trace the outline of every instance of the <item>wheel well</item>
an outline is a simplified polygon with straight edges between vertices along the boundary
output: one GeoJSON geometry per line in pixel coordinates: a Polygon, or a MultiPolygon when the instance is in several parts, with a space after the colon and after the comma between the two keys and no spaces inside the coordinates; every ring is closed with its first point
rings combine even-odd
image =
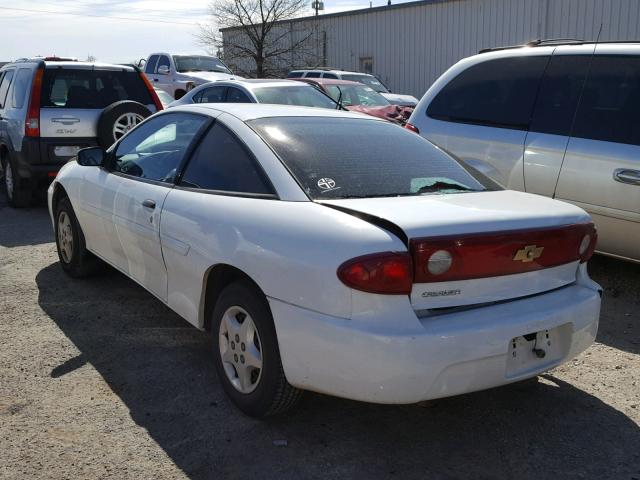
{"type": "Polygon", "coordinates": [[[178,89],[176,90],[175,91],[174,97],[177,101],[178,100],[183,97],[186,93],[186,90],[182,89],[178,89]]]}
{"type": "Polygon", "coordinates": [[[263,293],[259,286],[245,273],[241,270],[226,264],[219,264],[210,268],[205,275],[204,282],[204,296],[203,301],[204,305],[203,312],[203,321],[202,326],[206,331],[210,331],[213,311],[222,291],[229,285],[237,281],[245,279],[250,281],[261,293],[263,293]]]}
{"type": "Polygon", "coordinates": [[[0,167],[4,168],[6,160],[8,159],[8,152],[9,154],[7,147],[4,145],[0,145],[0,167]]]}
{"type": "Polygon", "coordinates": [[[63,186],[58,183],[57,182],[54,188],[54,193],[52,199],[52,211],[55,216],[55,214],[56,208],[59,201],[64,198],[68,198],[68,195],[66,191],[63,186]]]}

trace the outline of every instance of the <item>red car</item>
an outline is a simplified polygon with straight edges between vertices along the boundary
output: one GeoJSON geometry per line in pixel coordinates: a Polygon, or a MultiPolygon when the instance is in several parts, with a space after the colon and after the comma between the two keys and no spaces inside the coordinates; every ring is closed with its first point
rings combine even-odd
{"type": "Polygon", "coordinates": [[[343,106],[347,110],[360,112],[374,116],[393,122],[404,125],[413,111],[413,107],[405,107],[392,104],[384,97],[371,88],[361,83],[343,80],[314,78],[296,78],[295,80],[308,83],[321,90],[343,106]]]}

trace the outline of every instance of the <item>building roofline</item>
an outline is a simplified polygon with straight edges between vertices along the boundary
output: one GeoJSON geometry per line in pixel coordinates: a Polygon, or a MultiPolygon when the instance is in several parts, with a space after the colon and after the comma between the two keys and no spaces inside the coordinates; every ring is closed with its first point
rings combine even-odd
{"type": "MultiPolygon", "coordinates": [[[[451,3],[465,0],[418,0],[415,1],[375,7],[358,9],[319,15],[318,16],[312,15],[303,17],[299,17],[273,22],[276,24],[284,24],[315,20],[322,20],[328,18],[332,18],[344,16],[349,16],[391,10],[443,3],[451,3]]],[[[245,27],[237,26],[239,27],[226,27],[218,30],[222,33],[235,30],[241,30],[245,27]]]]}

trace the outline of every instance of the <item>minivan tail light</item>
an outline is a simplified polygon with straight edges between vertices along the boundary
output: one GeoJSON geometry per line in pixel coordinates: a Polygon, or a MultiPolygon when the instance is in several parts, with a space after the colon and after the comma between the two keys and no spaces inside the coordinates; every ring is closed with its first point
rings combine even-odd
{"type": "Polygon", "coordinates": [[[516,230],[490,233],[468,234],[412,239],[410,245],[413,261],[415,283],[454,281],[524,273],[557,266],[577,261],[584,263],[592,256],[598,235],[592,222],[555,227],[525,230],[516,230]]]}
{"type": "Polygon", "coordinates": [[[163,106],[154,88],[146,76],[142,71],[138,70],[138,73],[143,81],[151,96],[153,102],[156,108],[156,111],[160,111],[163,110],[163,106]]]}
{"type": "Polygon", "coordinates": [[[384,252],[357,257],[343,263],[337,270],[338,278],[346,285],[351,288],[370,293],[383,294],[410,295],[412,287],[413,269],[410,253],[404,252],[384,252]]]}
{"type": "Polygon", "coordinates": [[[405,122],[404,128],[409,130],[415,133],[419,134],[420,132],[418,128],[412,124],[407,122],[406,124],[405,122]]]}
{"type": "Polygon", "coordinates": [[[40,137],[40,116],[41,94],[44,70],[44,66],[40,66],[36,70],[33,78],[25,125],[25,137],[40,137]]]}

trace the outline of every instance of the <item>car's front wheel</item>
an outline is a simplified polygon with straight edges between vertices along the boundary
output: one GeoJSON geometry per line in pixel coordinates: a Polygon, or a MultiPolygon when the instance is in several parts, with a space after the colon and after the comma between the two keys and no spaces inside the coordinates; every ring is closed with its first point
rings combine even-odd
{"type": "Polygon", "coordinates": [[[236,406],[249,416],[262,417],[282,413],[293,407],[300,397],[302,391],[291,386],[286,380],[281,361],[274,324],[268,303],[264,295],[248,279],[231,284],[221,293],[214,310],[212,322],[212,339],[216,369],[225,391],[236,406]]]}
{"type": "Polygon", "coordinates": [[[82,277],[93,273],[100,268],[101,262],[86,249],[84,236],[68,198],[63,198],[58,203],[55,214],[55,236],[58,255],[60,263],[64,271],[73,277],[82,277]]]}

